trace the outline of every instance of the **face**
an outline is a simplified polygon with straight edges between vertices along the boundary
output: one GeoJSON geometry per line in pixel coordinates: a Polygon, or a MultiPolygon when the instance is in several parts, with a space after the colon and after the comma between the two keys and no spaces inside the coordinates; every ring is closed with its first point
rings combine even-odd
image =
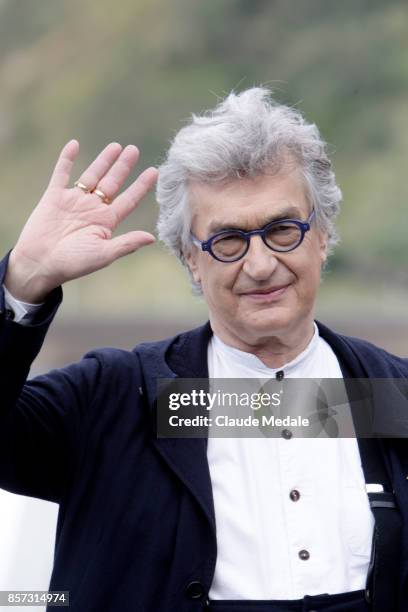
{"type": "MultiPolygon", "coordinates": [[[[291,252],[283,253],[274,252],[263,243],[261,236],[252,236],[248,252],[242,259],[231,263],[219,262],[208,253],[201,251],[199,247],[193,246],[186,259],[195,281],[201,284],[203,294],[208,306],[213,330],[225,342],[244,350],[248,346],[261,346],[276,338],[283,340],[311,334],[316,296],[320,281],[320,271],[326,257],[326,236],[319,232],[314,219],[300,246],[291,252]]],[[[247,231],[261,228],[274,219],[291,218],[306,221],[311,211],[299,172],[294,170],[272,176],[264,175],[254,178],[242,178],[224,184],[192,183],[190,190],[192,213],[192,232],[201,241],[207,240],[215,233],[224,229],[238,228],[247,231]]]]}

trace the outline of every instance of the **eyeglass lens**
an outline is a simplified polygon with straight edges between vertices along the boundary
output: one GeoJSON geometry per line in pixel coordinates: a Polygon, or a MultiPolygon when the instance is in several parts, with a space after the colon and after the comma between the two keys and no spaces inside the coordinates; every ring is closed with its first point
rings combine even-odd
{"type": "MultiPolygon", "coordinates": [[[[277,251],[287,251],[292,249],[300,243],[302,236],[302,231],[299,226],[294,223],[288,222],[280,224],[272,225],[268,228],[265,228],[264,240],[269,247],[277,251]]],[[[212,251],[215,256],[226,261],[233,260],[243,255],[246,251],[249,238],[237,232],[231,231],[231,232],[223,234],[213,240],[211,246],[212,251]]]]}

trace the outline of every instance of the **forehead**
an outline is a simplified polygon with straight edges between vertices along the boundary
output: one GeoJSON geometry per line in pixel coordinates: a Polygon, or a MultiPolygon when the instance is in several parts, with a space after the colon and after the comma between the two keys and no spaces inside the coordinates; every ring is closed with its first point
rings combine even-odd
{"type": "Polygon", "coordinates": [[[252,228],[259,227],[276,218],[288,217],[304,219],[310,213],[303,180],[297,170],[286,174],[270,175],[262,175],[252,178],[239,178],[222,183],[213,183],[191,182],[189,191],[192,217],[192,226],[195,231],[202,230],[211,232],[230,227],[252,228]]]}

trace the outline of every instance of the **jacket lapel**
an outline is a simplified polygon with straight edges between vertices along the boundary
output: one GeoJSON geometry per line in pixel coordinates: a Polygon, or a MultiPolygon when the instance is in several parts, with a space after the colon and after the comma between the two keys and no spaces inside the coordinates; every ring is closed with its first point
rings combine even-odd
{"type": "MultiPolygon", "coordinates": [[[[215,531],[215,514],[210,475],[207,457],[207,438],[157,438],[156,431],[151,441],[162,457],[195,498],[215,531]]],[[[208,342],[212,334],[211,325],[207,322],[204,326],[177,336],[173,342],[169,343],[165,352],[166,367],[161,360],[155,358],[154,363],[147,364],[144,358],[141,367],[146,367],[145,380],[149,380],[153,383],[147,387],[148,398],[153,411],[153,424],[157,424],[157,389],[154,382],[161,378],[208,378],[207,353],[208,342]]]]}

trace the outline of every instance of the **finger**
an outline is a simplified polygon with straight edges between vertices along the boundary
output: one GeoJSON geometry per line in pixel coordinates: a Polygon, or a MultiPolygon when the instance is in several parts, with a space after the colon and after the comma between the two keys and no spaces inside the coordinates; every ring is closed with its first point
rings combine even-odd
{"type": "Polygon", "coordinates": [[[81,175],[77,181],[81,183],[91,190],[95,188],[117,159],[121,153],[122,149],[121,145],[118,143],[110,143],[105,148],[91,164],[81,175]]]}
{"type": "Polygon", "coordinates": [[[112,202],[111,207],[116,216],[118,223],[128,216],[136,207],[147,193],[153,188],[157,180],[158,172],[156,168],[150,167],[140,174],[138,178],[121,194],[112,202]]]}
{"type": "Polygon", "coordinates": [[[107,198],[111,199],[116,195],[136,164],[139,158],[139,151],[135,145],[128,145],[122,152],[117,160],[96,187],[105,194],[107,198]]]}
{"type": "Polygon", "coordinates": [[[152,234],[142,231],[131,231],[106,241],[104,244],[105,255],[107,260],[111,263],[120,257],[127,255],[143,247],[154,243],[156,239],[152,234]]]}
{"type": "Polygon", "coordinates": [[[79,144],[77,140],[71,140],[62,149],[54,169],[49,183],[49,187],[59,187],[64,188],[68,185],[70,178],[73,165],[79,151],[79,144]]]}

